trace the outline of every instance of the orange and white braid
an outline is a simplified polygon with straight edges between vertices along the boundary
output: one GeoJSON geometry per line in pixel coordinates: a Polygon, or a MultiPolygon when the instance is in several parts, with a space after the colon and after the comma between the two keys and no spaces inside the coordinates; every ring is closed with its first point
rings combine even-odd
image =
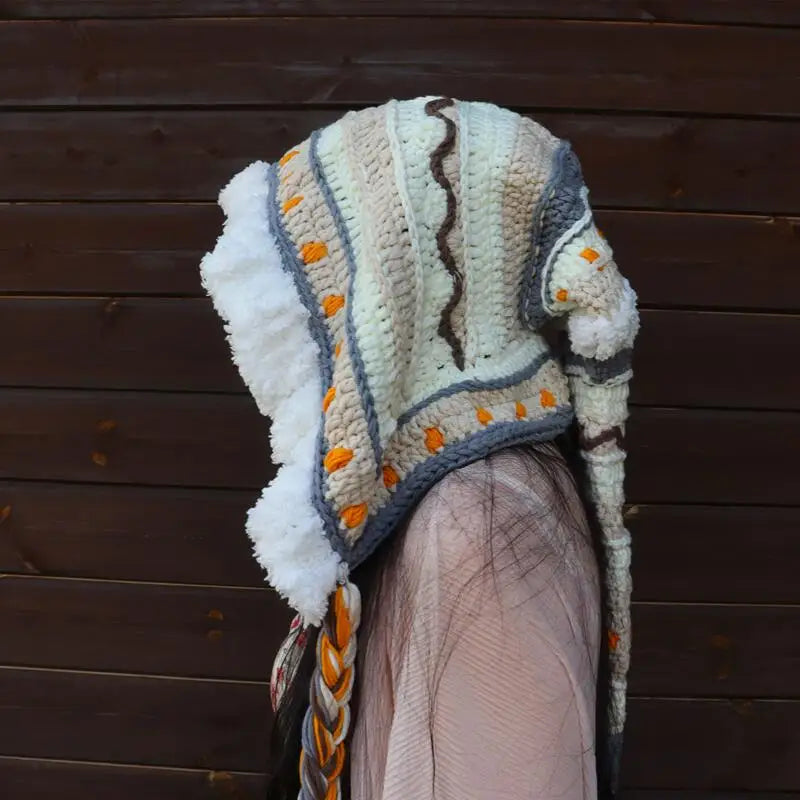
{"type": "Polygon", "coordinates": [[[349,703],[355,679],[356,633],[360,622],[361,602],[359,590],[353,583],[347,582],[338,586],[331,598],[328,611],[319,632],[317,643],[317,660],[310,686],[309,705],[303,722],[300,764],[300,789],[299,800],[341,800],[340,778],[345,762],[345,740],[349,731],[350,715],[349,703]]]}

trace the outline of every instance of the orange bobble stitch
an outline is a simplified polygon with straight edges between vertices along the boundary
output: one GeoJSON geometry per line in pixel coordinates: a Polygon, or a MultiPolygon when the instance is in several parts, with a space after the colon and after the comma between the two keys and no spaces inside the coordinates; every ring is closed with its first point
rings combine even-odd
{"type": "Polygon", "coordinates": [[[547,408],[556,406],[556,399],[552,392],[546,389],[542,389],[540,392],[540,402],[543,407],[547,408]]]}
{"type": "Polygon", "coordinates": [[[302,195],[295,195],[283,203],[282,210],[284,214],[296,206],[304,199],[302,195]]]}
{"type": "Polygon", "coordinates": [[[346,466],[351,460],[353,456],[353,452],[350,448],[337,447],[331,449],[326,455],[324,459],[324,466],[329,473],[334,472],[346,466]]]}
{"type": "Polygon", "coordinates": [[[611,651],[615,651],[621,638],[617,632],[612,630],[608,630],[608,646],[611,651]]]}
{"type": "Polygon", "coordinates": [[[556,299],[560,302],[566,302],[568,298],[568,290],[561,288],[563,289],[559,289],[556,295],[556,299]]]}
{"type": "Polygon", "coordinates": [[[396,485],[399,481],[399,477],[396,471],[390,465],[384,465],[382,470],[384,487],[390,488],[396,485]]]}
{"type": "Polygon", "coordinates": [[[282,156],[279,161],[279,166],[283,167],[294,157],[299,154],[299,150],[295,149],[289,151],[282,156]]]}
{"type": "Polygon", "coordinates": [[[482,407],[478,407],[476,410],[476,416],[478,420],[482,425],[486,425],[493,420],[492,414],[486,409],[482,407]]]}
{"type": "Polygon", "coordinates": [[[346,507],[340,514],[342,520],[348,528],[352,528],[356,527],[363,522],[366,517],[368,511],[368,507],[366,503],[361,503],[346,507]]]}
{"type": "Polygon", "coordinates": [[[341,352],[342,347],[342,343],[341,341],[337,343],[336,344],[334,350],[334,355],[337,359],[339,357],[341,352]]]}
{"type": "Polygon", "coordinates": [[[327,295],[322,301],[322,307],[327,317],[330,317],[337,313],[345,304],[345,300],[343,295],[327,295]]]}
{"type": "Polygon", "coordinates": [[[580,256],[591,263],[598,259],[600,255],[597,251],[592,248],[586,247],[580,254],[580,256]]]}
{"type": "Polygon", "coordinates": [[[300,250],[300,254],[305,264],[309,264],[317,262],[326,256],[328,252],[327,246],[324,242],[318,241],[313,241],[303,245],[300,250]]]}
{"type": "Polygon", "coordinates": [[[527,409],[525,405],[518,401],[515,404],[515,415],[517,419],[521,419],[527,416],[527,409]]]}
{"type": "Polygon", "coordinates": [[[431,453],[435,453],[444,446],[445,442],[442,432],[438,428],[432,427],[425,430],[425,443],[427,448],[431,453]]]}
{"type": "Polygon", "coordinates": [[[328,409],[336,394],[336,390],[335,387],[330,387],[326,393],[323,399],[322,406],[323,412],[327,412],[328,409]]]}

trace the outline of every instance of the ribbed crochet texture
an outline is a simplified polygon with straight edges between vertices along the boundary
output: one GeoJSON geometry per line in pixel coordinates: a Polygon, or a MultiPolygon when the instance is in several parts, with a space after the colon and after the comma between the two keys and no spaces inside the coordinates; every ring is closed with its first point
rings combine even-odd
{"type": "MultiPolygon", "coordinates": [[[[625,713],[626,678],[630,654],[630,537],[622,522],[624,435],[632,345],[639,326],[635,295],[616,267],[609,245],[594,223],[578,160],[570,146],[533,121],[493,105],[427,97],[352,112],[289,150],[275,164],[256,162],[235,176],[219,197],[227,218],[224,233],[200,266],[204,284],[225,322],[233,357],[262,412],[270,416],[272,453],[281,468],[248,515],[247,530],[270,581],[300,614],[300,629],[324,622],[317,649],[320,659],[303,734],[302,797],[336,799],[347,731],[349,689],[341,692],[340,676],[351,676],[358,612],[357,590],[347,577],[390,534],[427,489],[448,472],[513,443],[550,440],[576,421],[606,555],[608,653],[611,667],[610,750],[604,757],[615,791],[625,713]],[[564,354],[551,352],[540,330],[553,319],[564,328],[564,354]]],[[[302,640],[296,626],[282,655],[291,667],[302,640]]],[[[275,703],[292,676],[283,670],[273,682],[275,703]]]]}

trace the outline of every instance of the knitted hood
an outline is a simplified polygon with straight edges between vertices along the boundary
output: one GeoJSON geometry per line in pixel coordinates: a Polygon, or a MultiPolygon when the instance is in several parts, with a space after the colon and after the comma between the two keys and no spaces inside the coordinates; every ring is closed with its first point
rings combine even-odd
{"type": "Polygon", "coordinates": [[[529,119],[489,104],[422,97],[350,113],[285,153],[276,163],[255,162],[234,177],[219,196],[227,219],[223,234],[201,265],[203,283],[225,322],[234,360],[261,411],[271,418],[271,446],[278,473],[248,514],[247,530],[270,581],[308,624],[318,625],[348,598],[336,586],[347,586],[348,573],[390,535],[427,489],[450,471],[513,443],[552,440],[577,418],[607,555],[609,646],[612,658],[612,730],[621,735],[629,643],[629,537],[622,524],[623,436],[632,343],[638,327],[634,293],[617,269],[609,245],[594,224],[578,161],[569,145],[529,119]],[[565,318],[568,348],[560,358],[550,351],[540,329],[557,316],[565,318]]]}

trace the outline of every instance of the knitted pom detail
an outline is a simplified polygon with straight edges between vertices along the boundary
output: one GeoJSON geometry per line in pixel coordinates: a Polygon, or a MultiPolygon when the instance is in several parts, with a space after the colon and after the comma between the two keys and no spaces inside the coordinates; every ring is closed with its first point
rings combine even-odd
{"type": "Polygon", "coordinates": [[[611,651],[616,650],[620,640],[620,635],[616,631],[612,630],[608,630],[607,634],[608,636],[608,646],[611,651]]]}
{"type": "Polygon", "coordinates": [[[317,663],[312,676],[309,695],[310,703],[305,715],[302,728],[302,747],[299,766],[301,789],[299,797],[305,800],[341,800],[340,776],[346,760],[345,744],[350,724],[349,704],[355,679],[356,633],[360,622],[361,606],[360,594],[355,584],[348,582],[336,588],[317,640],[317,663]]]}
{"type": "Polygon", "coordinates": [[[546,389],[542,389],[540,392],[540,402],[542,407],[546,408],[555,407],[557,404],[556,399],[553,393],[546,389]]]}
{"type": "Polygon", "coordinates": [[[340,517],[347,528],[354,528],[361,524],[367,516],[368,508],[367,502],[349,506],[342,510],[340,517]]]}
{"type": "Polygon", "coordinates": [[[313,241],[303,245],[300,250],[300,255],[306,265],[320,261],[328,254],[328,249],[326,243],[319,241],[313,241]]]}
{"type": "Polygon", "coordinates": [[[476,410],[476,415],[477,419],[482,425],[486,425],[493,420],[492,414],[486,409],[482,407],[478,407],[476,410]]]}
{"type": "Polygon", "coordinates": [[[327,317],[330,317],[337,313],[344,306],[345,300],[344,295],[332,294],[333,295],[328,295],[323,298],[322,303],[323,310],[327,317]]]}
{"type": "Polygon", "coordinates": [[[299,154],[299,150],[293,149],[284,154],[280,159],[278,163],[281,167],[285,166],[292,158],[299,154]]]}
{"type": "Polygon", "coordinates": [[[591,263],[598,259],[600,255],[597,251],[590,247],[586,247],[581,251],[580,256],[591,263]]]}
{"type": "Polygon", "coordinates": [[[527,415],[527,409],[525,405],[518,401],[515,404],[515,415],[517,419],[524,419],[527,415]]]}
{"type": "Polygon", "coordinates": [[[560,302],[566,302],[568,298],[568,291],[562,288],[557,291],[556,295],[556,299],[560,302]]]}
{"type": "Polygon", "coordinates": [[[284,214],[296,206],[304,199],[302,195],[295,195],[284,202],[282,206],[282,210],[284,214]]]}
{"type": "Polygon", "coordinates": [[[336,390],[335,387],[330,387],[327,391],[323,399],[322,406],[323,413],[327,411],[336,394],[336,390]]]}
{"type": "Polygon", "coordinates": [[[382,471],[384,487],[391,488],[397,484],[399,480],[399,477],[396,471],[389,465],[384,465],[382,471]]]}
{"type": "Polygon", "coordinates": [[[425,443],[428,450],[432,453],[438,452],[445,445],[445,440],[441,431],[438,428],[432,427],[425,430],[425,443]]]}
{"type": "Polygon", "coordinates": [[[324,466],[329,473],[334,472],[344,467],[350,462],[353,457],[353,452],[350,448],[337,447],[331,449],[326,455],[324,459],[324,466]]]}

